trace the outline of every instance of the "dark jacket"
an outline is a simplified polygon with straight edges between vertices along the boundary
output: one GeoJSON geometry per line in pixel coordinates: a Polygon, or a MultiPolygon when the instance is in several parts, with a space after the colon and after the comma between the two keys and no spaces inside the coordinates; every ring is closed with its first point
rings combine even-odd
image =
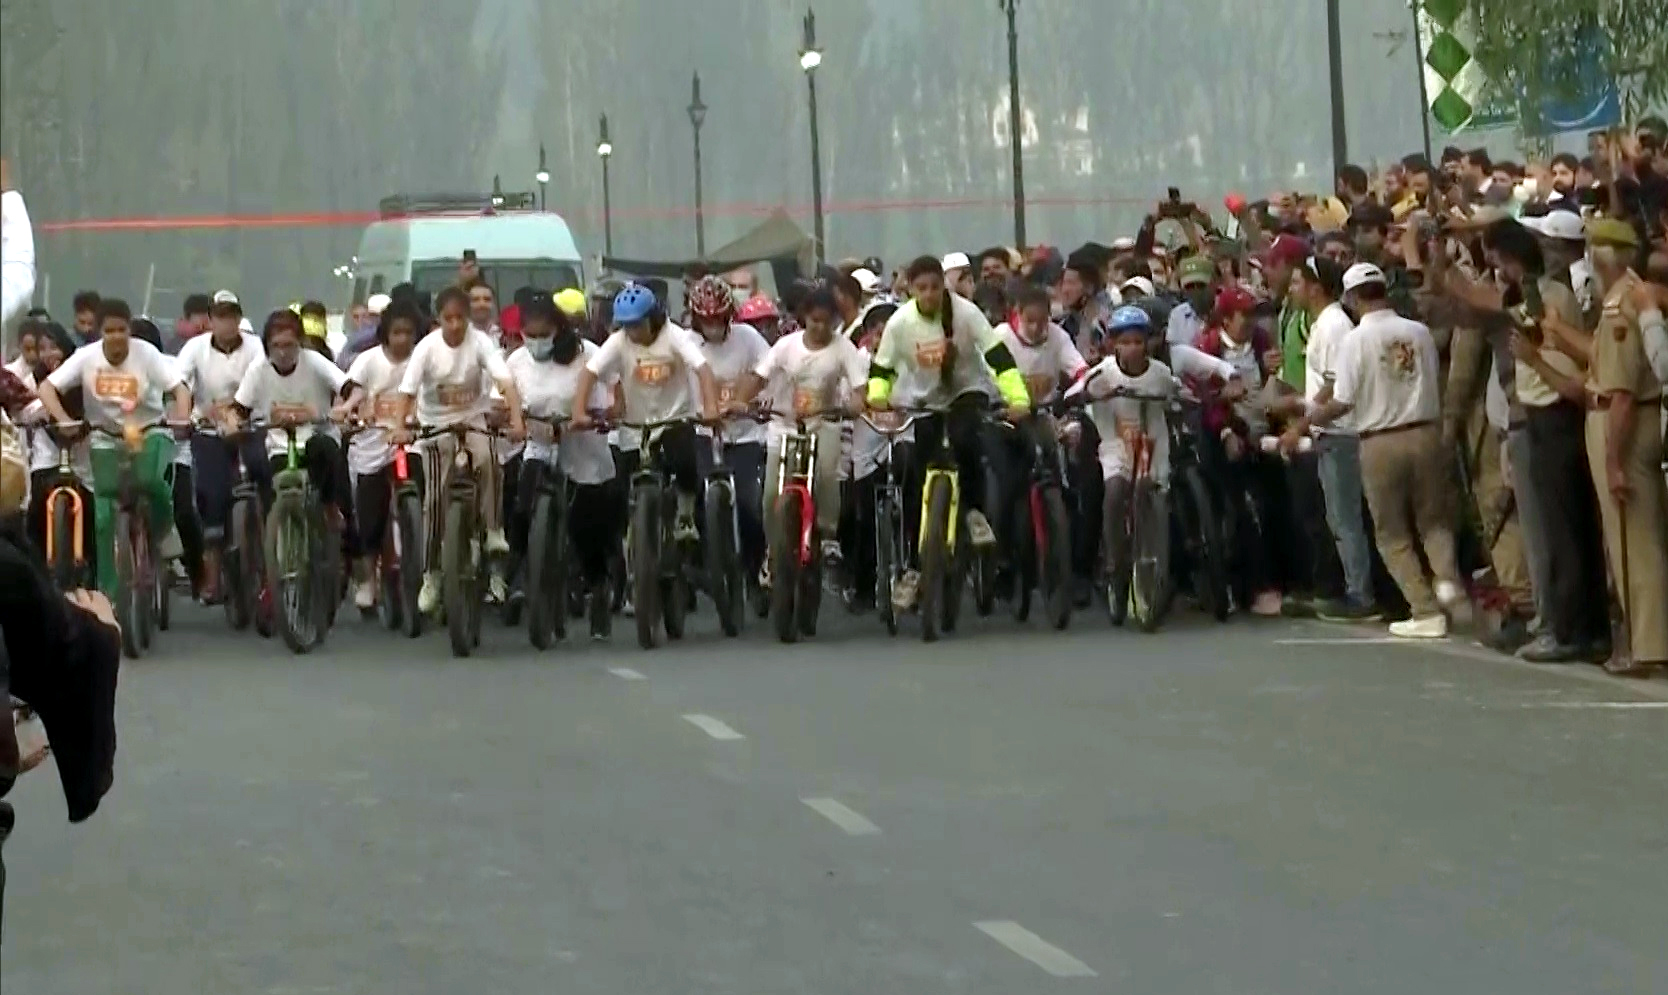
{"type": "Polygon", "coordinates": [[[9,664],[9,694],[30,704],[43,723],[59,773],[71,822],[82,822],[93,813],[112,783],[116,738],[114,712],[120,645],[118,633],[83,609],[69,603],[53,585],[40,555],[25,535],[22,520],[16,516],[0,524],[0,634],[9,664]]]}

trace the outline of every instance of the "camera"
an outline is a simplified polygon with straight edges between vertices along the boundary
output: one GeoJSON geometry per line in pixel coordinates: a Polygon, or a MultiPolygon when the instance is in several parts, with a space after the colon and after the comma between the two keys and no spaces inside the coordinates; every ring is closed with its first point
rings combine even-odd
{"type": "Polygon", "coordinates": [[[1167,191],[1167,199],[1159,205],[1159,217],[1169,219],[1189,219],[1198,213],[1198,208],[1194,203],[1182,201],[1179,187],[1170,187],[1167,191]]]}

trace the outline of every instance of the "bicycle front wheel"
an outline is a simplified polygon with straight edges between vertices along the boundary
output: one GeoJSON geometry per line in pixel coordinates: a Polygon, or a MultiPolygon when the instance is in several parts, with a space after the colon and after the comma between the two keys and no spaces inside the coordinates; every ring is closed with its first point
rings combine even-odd
{"type": "Polygon", "coordinates": [[[480,603],[476,580],[478,556],[472,509],[465,501],[455,498],[447,502],[445,514],[442,551],[443,601],[449,637],[454,656],[465,657],[471,656],[476,645],[475,633],[480,611],[480,603]]]}
{"type": "Polygon", "coordinates": [[[1135,531],[1133,538],[1133,567],[1129,609],[1131,616],[1142,630],[1149,633],[1156,631],[1168,611],[1170,596],[1168,553],[1169,518],[1166,512],[1163,492],[1150,481],[1144,480],[1138,483],[1134,496],[1136,502],[1135,531]]]}
{"type": "Polygon", "coordinates": [[[141,590],[138,580],[139,568],[131,541],[134,528],[131,514],[123,510],[117,514],[114,549],[117,583],[116,611],[124,654],[132,660],[143,656],[146,647],[141,628],[143,624],[144,602],[149,595],[141,590]]]}
{"type": "Polygon", "coordinates": [[[306,511],[295,496],[288,496],[275,502],[267,522],[266,560],[268,579],[279,634],[292,653],[301,654],[309,652],[316,644],[319,616],[316,605],[314,567],[311,558],[316,552],[306,511]]]}
{"type": "Polygon", "coordinates": [[[744,626],[746,594],[735,530],[734,497],[730,487],[721,483],[708,487],[705,500],[706,522],[705,542],[708,582],[722,630],[727,637],[736,637],[744,626]]]}
{"type": "Polygon", "coordinates": [[[552,544],[552,520],[553,498],[542,493],[536,500],[528,529],[524,585],[529,639],[534,648],[544,650],[553,645],[557,637],[558,618],[565,614],[566,609],[557,572],[555,550],[552,544]]]}
{"type": "Polygon", "coordinates": [[[955,572],[949,545],[949,528],[953,512],[951,486],[947,478],[934,474],[928,482],[923,501],[926,526],[920,554],[919,612],[922,623],[923,641],[932,642],[938,640],[941,614],[954,615],[946,603],[947,586],[955,572]]]}
{"type": "Polygon", "coordinates": [[[395,524],[398,540],[398,593],[400,609],[401,629],[408,638],[419,638],[424,627],[424,616],[419,606],[425,559],[422,506],[420,498],[414,493],[401,495],[397,505],[395,524]]]}
{"type": "Polygon", "coordinates": [[[783,492],[778,501],[777,521],[781,524],[770,553],[772,574],[771,603],[772,622],[778,638],[782,643],[795,643],[800,635],[797,601],[801,595],[799,525],[803,513],[801,493],[790,490],[783,492]]]}
{"type": "Polygon", "coordinates": [[[1048,621],[1055,630],[1063,630],[1069,626],[1072,609],[1072,554],[1069,516],[1062,493],[1058,488],[1050,488],[1043,492],[1044,527],[1043,531],[1044,547],[1039,553],[1040,588],[1048,621]]]}
{"type": "Polygon", "coordinates": [[[899,565],[897,561],[895,508],[890,499],[883,497],[876,501],[875,534],[875,595],[877,611],[889,634],[895,636],[899,629],[897,612],[893,605],[893,588],[895,573],[899,565]]]}
{"type": "Polygon", "coordinates": [[[646,487],[637,489],[633,501],[629,540],[629,570],[631,577],[634,613],[639,644],[644,650],[654,649],[659,642],[660,614],[660,567],[658,551],[662,525],[660,507],[661,495],[659,491],[646,487]]]}

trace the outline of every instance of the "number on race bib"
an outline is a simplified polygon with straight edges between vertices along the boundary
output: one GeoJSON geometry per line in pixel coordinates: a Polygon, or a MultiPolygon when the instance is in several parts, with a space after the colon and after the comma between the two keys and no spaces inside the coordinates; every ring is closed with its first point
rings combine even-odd
{"type": "Polygon", "coordinates": [[[651,387],[658,387],[670,380],[673,368],[670,362],[662,360],[639,360],[634,367],[633,376],[638,382],[651,387]]]}
{"type": "Polygon", "coordinates": [[[948,351],[948,341],[942,338],[917,344],[915,352],[918,367],[923,370],[936,370],[942,367],[948,351]]]}

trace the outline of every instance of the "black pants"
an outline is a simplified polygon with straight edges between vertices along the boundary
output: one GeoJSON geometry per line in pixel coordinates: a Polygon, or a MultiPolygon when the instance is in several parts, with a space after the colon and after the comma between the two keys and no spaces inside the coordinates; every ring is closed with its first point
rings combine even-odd
{"type": "Polygon", "coordinates": [[[175,462],[171,467],[174,517],[182,548],[182,561],[191,580],[193,592],[199,592],[204,579],[203,568],[204,533],[194,498],[194,467],[175,462]]]}
{"type": "MultiPolygon", "coordinates": [[[[765,452],[763,443],[748,442],[724,445],[724,459],[733,476],[739,528],[742,565],[751,573],[756,573],[763,564],[766,553],[766,543],[762,505],[765,452]]],[[[704,477],[711,470],[714,457],[711,441],[700,437],[696,442],[695,454],[700,475],[704,477]]]]}
{"type": "MultiPolygon", "coordinates": [[[[603,583],[608,579],[610,562],[619,550],[626,520],[626,504],[617,499],[613,481],[596,484],[567,484],[569,541],[588,585],[603,583]]],[[[518,484],[506,523],[512,553],[517,564],[524,560],[532,516],[540,490],[549,478],[550,466],[544,460],[520,461],[518,484]]]]}
{"type": "Polygon", "coordinates": [[[1073,572],[1080,582],[1092,582],[1096,579],[1101,543],[1081,540],[1087,537],[1102,535],[1107,485],[1098,456],[1099,434],[1088,418],[1081,418],[1079,442],[1076,449],[1067,454],[1068,509],[1072,518],[1072,535],[1079,538],[1072,547],[1073,572]]]}
{"type": "MultiPolygon", "coordinates": [[[[232,491],[235,484],[234,459],[238,457],[264,491],[270,488],[270,482],[264,450],[264,436],[256,435],[245,438],[240,446],[229,441],[213,437],[197,436],[191,440],[195,502],[206,543],[217,546],[223,542],[232,502],[232,491]]],[[[176,510],[181,504],[176,492],[176,510]]]]}
{"type": "Polygon", "coordinates": [[[957,468],[962,511],[979,510],[994,524],[996,517],[987,506],[993,498],[1007,490],[1011,474],[1007,449],[995,433],[1001,430],[987,422],[985,412],[990,400],[981,394],[970,394],[955,400],[947,414],[926,417],[915,423],[915,442],[907,451],[910,457],[904,473],[905,487],[903,498],[904,528],[909,535],[919,535],[927,462],[947,443],[957,468]]]}
{"type": "Polygon", "coordinates": [[[861,604],[871,604],[876,587],[876,547],[875,500],[876,488],[885,470],[881,468],[861,479],[845,482],[839,538],[851,583],[861,604]]]}
{"type": "MultiPolygon", "coordinates": [[[[655,459],[661,471],[678,491],[693,496],[700,493],[700,477],[697,450],[697,436],[693,425],[675,425],[659,433],[652,445],[655,459]]],[[[642,465],[643,449],[632,451],[616,450],[617,484],[620,493],[629,496],[631,478],[642,465]]],[[[646,439],[643,444],[645,449],[652,448],[646,439]]]]}
{"type": "Polygon", "coordinates": [[[1294,546],[1291,553],[1289,589],[1295,593],[1322,598],[1342,598],[1345,594],[1343,569],[1338,555],[1336,542],[1328,524],[1325,496],[1319,476],[1317,453],[1293,453],[1286,467],[1286,485],[1291,498],[1294,546]]]}
{"type": "MultiPolygon", "coordinates": [[[[31,537],[43,554],[48,547],[46,530],[47,526],[47,501],[57,472],[56,468],[35,470],[31,475],[31,494],[28,512],[31,537]]],[[[97,547],[93,493],[86,485],[82,484],[77,487],[83,503],[82,542],[87,571],[84,583],[91,586],[97,576],[97,547]]]]}
{"type": "MultiPolygon", "coordinates": [[[[1561,644],[1574,645],[1606,641],[1609,635],[1605,555],[1598,501],[1593,488],[1585,444],[1585,412],[1572,403],[1562,400],[1546,408],[1527,408],[1527,428],[1533,450],[1529,478],[1542,503],[1544,519],[1553,526],[1547,530],[1551,585],[1545,605],[1552,634],[1561,644]]],[[[1656,417],[1655,411],[1644,411],[1642,417],[1656,417]]]]}
{"type": "Polygon", "coordinates": [[[1225,499],[1239,509],[1236,516],[1240,527],[1230,554],[1238,569],[1237,586],[1248,598],[1267,591],[1281,591],[1293,570],[1289,564],[1291,547],[1290,510],[1283,462],[1278,457],[1257,452],[1248,441],[1238,459],[1228,459],[1219,442],[1212,441],[1207,451],[1213,454],[1212,462],[1221,482],[1225,499]],[[1248,513],[1255,510],[1255,519],[1248,513]]]}
{"type": "MultiPolygon", "coordinates": [[[[334,439],[316,432],[308,440],[303,450],[301,462],[313,487],[319,494],[324,504],[336,506],[343,519],[343,551],[349,559],[356,559],[363,553],[356,524],[348,471],[343,451],[334,439]]],[[[269,473],[274,476],[286,468],[287,460],[284,454],[271,456],[268,465],[269,473]]],[[[272,490],[269,482],[262,490],[266,505],[271,508],[272,490]]]]}
{"type": "MultiPolygon", "coordinates": [[[[368,552],[374,553],[381,550],[387,536],[393,492],[397,485],[394,476],[394,467],[392,463],[378,473],[356,476],[355,500],[356,516],[362,548],[368,552]]],[[[416,486],[420,499],[426,488],[422,459],[414,454],[407,454],[407,467],[411,480],[416,486]]],[[[422,523],[418,522],[419,538],[422,534],[422,523]]]]}

